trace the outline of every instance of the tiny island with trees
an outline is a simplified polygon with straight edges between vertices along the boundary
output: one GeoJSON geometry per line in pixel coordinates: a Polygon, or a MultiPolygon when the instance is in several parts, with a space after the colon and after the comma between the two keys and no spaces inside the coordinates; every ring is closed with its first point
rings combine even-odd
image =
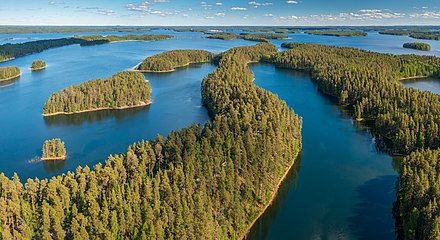
{"type": "Polygon", "coordinates": [[[151,88],[149,82],[144,79],[144,75],[140,73],[132,71],[124,71],[106,79],[99,79],[72,86],[53,94],[45,103],[43,111],[43,116],[49,116],[63,114],[70,114],[93,111],[111,109],[122,109],[145,106],[151,103],[151,88]]]}
{"type": "Polygon", "coordinates": [[[47,66],[45,62],[41,60],[36,60],[32,62],[31,69],[33,71],[37,71],[45,69],[47,66]]]}
{"type": "Polygon", "coordinates": [[[419,42],[410,42],[408,43],[404,43],[403,46],[404,48],[408,48],[423,51],[430,51],[431,49],[431,48],[430,44],[419,42]]]}
{"type": "Polygon", "coordinates": [[[55,139],[46,140],[44,143],[42,150],[42,155],[41,160],[65,160],[67,156],[66,152],[65,143],[59,138],[53,138],[55,139]]]}
{"type": "Polygon", "coordinates": [[[6,81],[16,79],[16,78],[20,77],[21,73],[20,69],[18,67],[12,66],[8,66],[10,67],[4,67],[0,68],[0,82],[2,81],[6,81]]]}

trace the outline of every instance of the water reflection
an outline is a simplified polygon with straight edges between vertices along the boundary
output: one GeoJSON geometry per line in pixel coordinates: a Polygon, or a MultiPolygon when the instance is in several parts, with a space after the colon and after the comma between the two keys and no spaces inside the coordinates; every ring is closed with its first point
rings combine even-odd
{"type": "Polygon", "coordinates": [[[11,85],[15,82],[20,78],[20,76],[9,80],[4,81],[0,81],[0,87],[4,87],[10,85],[11,85]]]}
{"type": "Polygon", "coordinates": [[[62,115],[48,116],[44,117],[44,121],[47,126],[79,126],[85,123],[92,123],[101,121],[109,119],[114,119],[118,121],[125,119],[125,118],[134,116],[142,112],[147,111],[150,107],[150,105],[146,106],[120,110],[104,110],[91,112],[77,113],[79,114],[62,115]]]}
{"type": "Polygon", "coordinates": [[[56,173],[62,170],[65,164],[68,159],[64,160],[48,160],[42,161],[43,163],[44,168],[46,172],[52,173],[56,173]]]}

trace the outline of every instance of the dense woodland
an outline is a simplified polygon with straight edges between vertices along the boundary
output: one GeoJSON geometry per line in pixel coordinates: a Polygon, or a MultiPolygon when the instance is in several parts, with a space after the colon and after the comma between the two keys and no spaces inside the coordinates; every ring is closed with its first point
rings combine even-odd
{"type": "Polygon", "coordinates": [[[397,35],[408,36],[417,39],[436,40],[440,40],[440,32],[438,31],[433,31],[433,32],[426,29],[419,29],[417,30],[385,30],[378,32],[381,34],[393,35],[397,35]]]}
{"type": "Polygon", "coordinates": [[[85,26],[83,27],[77,26],[73,27],[49,26],[0,26],[0,34],[11,34],[34,33],[67,33],[90,32],[146,32],[150,31],[150,27],[143,27],[135,26],[131,27],[127,26],[101,26],[89,27],[85,26]]]}
{"type": "Polygon", "coordinates": [[[418,50],[425,51],[429,51],[431,50],[431,46],[429,44],[420,42],[412,42],[408,43],[404,43],[403,46],[404,48],[408,48],[418,50]]]}
{"type": "Polygon", "coordinates": [[[44,61],[40,60],[36,60],[32,62],[31,66],[31,70],[37,70],[41,69],[46,68],[46,63],[44,61]]]}
{"type": "Polygon", "coordinates": [[[367,36],[369,35],[365,32],[357,31],[340,31],[336,30],[332,31],[320,30],[307,30],[303,32],[305,33],[313,35],[317,35],[334,36],[339,36],[337,37],[346,36],[367,36]]]}
{"type": "Polygon", "coordinates": [[[0,81],[10,80],[11,79],[17,77],[21,75],[21,72],[19,68],[14,66],[10,66],[8,67],[4,67],[0,68],[0,81]]]}
{"type": "Polygon", "coordinates": [[[166,52],[146,58],[137,68],[137,70],[144,71],[159,72],[174,71],[176,68],[188,65],[192,63],[200,63],[211,62],[215,54],[207,51],[201,50],[175,50],[166,52]]]}
{"type": "Polygon", "coordinates": [[[72,113],[86,111],[105,109],[117,109],[129,107],[142,106],[149,104],[151,101],[151,88],[149,83],[144,78],[143,74],[131,71],[129,72],[122,72],[106,79],[99,79],[86,82],[76,86],[74,85],[65,89],[58,93],[55,93],[46,101],[43,114],[48,115],[63,113],[72,113]]]}
{"type": "Polygon", "coordinates": [[[174,37],[170,35],[152,34],[148,34],[146,35],[136,35],[114,36],[107,36],[107,37],[99,35],[83,36],[78,36],[71,38],[67,38],[44,40],[33,41],[24,43],[14,44],[7,43],[9,44],[0,45],[0,62],[9,60],[15,58],[21,57],[27,55],[41,52],[48,49],[65,46],[76,44],[79,44],[83,46],[101,44],[113,41],[138,40],[149,41],[158,40],[162,40],[174,37]]]}
{"type": "Polygon", "coordinates": [[[61,160],[66,158],[66,152],[65,143],[58,138],[47,140],[46,140],[42,148],[42,160],[61,160]]]}
{"type": "Polygon", "coordinates": [[[440,195],[439,174],[440,164],[440,149],[435,150],[422,150],[412,153],[403,160],[403,169],[401,175],[400,186],[398,194],[404,224],[405,236],[408,239],[440,239],[440,207],[439,203],[440,195]]]}
{"type": "Polygon", "coordinates": [[[282,177],[293,163],[301,148],[301,120],[286,104],[274,95],[254,85],[252,73],[245,63],[255,61],[278,50],[273,44],[264,43],[251,47],[235,48],[222,55],[218,69],[205,78],[202,84],[202,95],[213,121],[173,132],[166,138],[159,136],[155,140],[138,142],[129,147],[126,154],[109,156],[105,164],[97,164],[92,171],[89,167],[78,167],[75,173],[67,173],[48,180],[30,179],[23,185],[16,174],[11,180],[0,173],[0,230],[3,239],[17,238],[54,239],[233,239],[241,238],[250,224],[258,215],[274,194],[282,177]]]}

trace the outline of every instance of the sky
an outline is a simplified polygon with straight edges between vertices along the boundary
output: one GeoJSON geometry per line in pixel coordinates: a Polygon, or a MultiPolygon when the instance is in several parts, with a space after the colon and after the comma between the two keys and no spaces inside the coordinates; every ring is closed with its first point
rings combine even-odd
{"type": "Polygon", "coordinates": [[[264,1],[222,0],[205,1],[191,0],[151,0],[147,1],[123,0],[0,0],[0,25],[90,25],[164,26],[233,25],[238,25],[317,26],[370,25],[440,25],[440,0],[270,0],[264,1]]]}

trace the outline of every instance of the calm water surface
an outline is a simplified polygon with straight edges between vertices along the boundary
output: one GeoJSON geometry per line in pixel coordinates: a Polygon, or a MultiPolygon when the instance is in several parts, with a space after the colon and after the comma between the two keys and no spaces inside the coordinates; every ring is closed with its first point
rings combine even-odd
{"type": "MultiPolygon", "coordinates": [[[[45,101],[54,92],[69,86],[98,78],[108,77],[118,72],[131,68],[148,56],[175,49],[203,49],[218,53],[235,46],[252,45],[257,43],[243,40],[226,41],[205,39],[201,33],[180,33],[168,31],[153,31],[152,33],[174,34],[176,38],[169,40],[150,42],[125,42],[86,47],[74,45],[53,49],[0,64],[0,66],[19,66],[24,74],[16,81],[0,84],[0,170],[10,177],[16,171],[22,179],[30,177],[49,177],[74,169],[78,166],[91,165],[104,161],[109,154],[124,152],[129,144],[142,139],[154,138],[156,134],[166,135],[171,131],[189,126],[193,123],[203,123],[210,120],[202,104],[199,86],[203,78],[216,68],[208,64],[196,65],[166,74],[145,74],[153,89],[153,104],[147,107],[116,111],[102,111],[66,116],[43,117],[41,113],[45,101]],[[44,139],[59,137],[66,142],[68,157],[67,161],[49,162],[37,162],[44,139]],[[32,72],[28,69],[32,61],[38,59],[47,61],[48,69],[38,72],[32,72]]],[[[375,141],[369,131],[361,126],[353,126],[352,120],[327,98],[318,92],[310,77],[299,72],[275,69],[272,65],[253,65],[257,85],[275,93],[304,118],[303,139],[303,152],[280,191],[274,204],[253,228],[250,237],[254,239],[394,239],[394,224],[391,214],[392,203],[395,199],[394,185],[396,178],[391,157],[376,150],[375,141]]],[[[273,41],[279,48],[282,42],[295,41],[354,47],[380,52],[402,54],[428,54],[440,56],[440,41],[428,41],[434,49],[429,53],[402,48],[402,43],[415,40],[404,36],[380,35],[372,31],[368,37],[335,37],[300,34],[289,34],[290,39],[273,41]]],[[[0,44],[92,34],[125,35],[126,33],[58,33],[0,35],[0,44]]],[[[439,86],[435,80],[424,80],[416,82],[404,82],[405,86],[438,92],[439,86]]]]}
{"type": "Polygon", "coordinates": [[[437,94],[440,94],[440,79],[435,79],[430,78],[426,79],[408,80],[406,80],[401,82],[405,87],[409,87],[421,90],[422,91],[430,91],[437,94]]]}

